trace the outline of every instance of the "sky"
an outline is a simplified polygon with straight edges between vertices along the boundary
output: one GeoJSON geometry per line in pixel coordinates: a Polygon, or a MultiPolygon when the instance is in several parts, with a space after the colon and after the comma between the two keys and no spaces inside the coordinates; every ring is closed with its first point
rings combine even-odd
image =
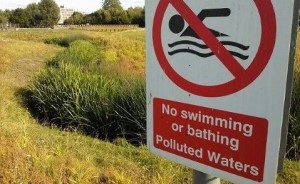
{"type": "MultiPolygon", "coordinates": [[[[103,0],[53,0],[60,6],[64,5],[66,9],[67,8],[71,8],[81,12],[87,13],[91,13],[101,8],[103,0]]],[[[28,4],[33,3],[37,3],[41,1],[39,0],[0,0],[0,9],[4,10],[7,9],[25,8],[28,4]]],[[[121,4],[124,9],[126,9],[130,7],[134,7],[138,6],[140,7],[144,7],[145,1],[146,0],[120,0],[121,4]]]]}

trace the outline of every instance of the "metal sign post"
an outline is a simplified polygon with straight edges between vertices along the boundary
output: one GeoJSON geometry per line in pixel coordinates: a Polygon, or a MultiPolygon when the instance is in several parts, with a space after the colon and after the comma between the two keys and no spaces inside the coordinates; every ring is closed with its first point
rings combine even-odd
{"type": "Polygon", "coordinates": [[[194,170],[193,173],[193,184],[220,184],[220,178],[215,177],[201,172],[194,170]]]}

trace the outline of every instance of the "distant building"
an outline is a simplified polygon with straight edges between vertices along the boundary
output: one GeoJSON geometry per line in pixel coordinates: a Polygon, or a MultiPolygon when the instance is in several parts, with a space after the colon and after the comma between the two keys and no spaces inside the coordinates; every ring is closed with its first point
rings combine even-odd
{"type": "Polygon", "coordinates": [[[75,11],[74,9],[70,9],[63,7],[65,6],[60,6],[60,19],[58,23],[59,25],[60,23],[60,25],[64,23],[65,20],[72,16],[75,11]]]}

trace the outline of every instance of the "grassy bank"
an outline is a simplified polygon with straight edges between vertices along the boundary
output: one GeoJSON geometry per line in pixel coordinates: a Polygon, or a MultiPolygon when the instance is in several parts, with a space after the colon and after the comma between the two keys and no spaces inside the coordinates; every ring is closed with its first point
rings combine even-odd
{"type": "MultiPolygon", "coordinates": [[[[130,50],[131,43],[136,44],[136,48],[143,48],[143,42],[138,43],[134,40],[126,39],[107,38],[94,41],[90,39],[88,41],[81,36],[69,43],[67,48],[48,63],[48,68],[36,76],[33,83],[25,91],[25,97],[26,105],[38,119],[51,123],[53,123],[62,128],[75,129],[85,133],[99,138],[112,140],[118,137],[123,137],[136,144],[145,143],[146,127],[146,106],[145,75],[139,72],[143,72],[143,68],[133,68],[125,66],[136,66],[145,63],[142,51],[138,53],[136,49],[130,50]],[[118,63],[126,63],[123,67],[118,67],[118,63]],[[111,57],[108,53],[115,52],[115,56],[111,57]]],[[[68,39],[54,39],[47,40],[48,43],[61,45],[61,40],[70,40],[68,39]]]]}
{"type": "MultiPolygon", "coordinates": [[[[187,168],[150,154],[145,146],[135,147],[123,139],[116,139],[111,142],[103,141],[86,136],[74,129],[58,130],[59,125],[49,125],[47,121],[38,121],[23,104],[21,93],[33,78],[33,73],[38,72],[40,68],[45,68],[49,59],[55,56],[63,58],[63,54],[68,49],[60,47],[55,44],[44,44],[45,39],[64,37],[71,35],[85,34],[95,43],[102,59],[106,61],[99,70],[85,63],[84,71],[91,71],[93,75],[99,73],[105,74],[107,80],[118,80],[118,76],[134,73],[138,75],[144,72],[144,60],[138,58],[144,57],[144,53],[133,53],[133,50],[142,49],[144,35],[144,31],[136,31],[110,34],[72,31],[67,33],[52,31],[46,33],[42,31],[32,33],[22,32],[0,33],[0,40],[5,37],[6,51],[0,50],[0,56],[8,52],[11,56],[5,63],[5,71],[0,72],[0,165],[0,183],[115,183],[126,184],[130,183],[169,184],[191,183],[191,170],[187,168]],[[125,44],[133,44],[130,52],[118,48],[125,44]],[[31,42],[24,41],[31,38],[31,42]],[[20,48],[15,49],[16,45],[20,48]]],[[[300,163],[286,160],[284,172],[279,175],[277,182],[281,184],[297,184],[300,177],[300,163]]],[[[63,65],[52,59],[52,68],[47,72],[52,72],[63,65]]],[[[79,75],[85,75],[80,68],[75,67],[79,75]]],[[[98,63],[98,55],[91,59],[94,63],[98,63]]],[[[78,81],[77,85],[84,85],[84,82],[78,81]]],[[[62,74],[55,71],[55,75],[62,74]]],[[[0,41],[0,46],[4,43],[0,41]]]]}
{"type": "MultiPolygon", "coordinates": [[[[111,143],[91,138],[75,132],[72,133],[59,130],[55,127],[42,126],[26,109],[21,102],[21,97],[18,91],[28,85],[28,81],[32,76],[32,72],[37,72],[40,68],[45,66],[49,58],[57,54],[61,49],[54,45],[47,45],[38,41],[30,42],[32,50],[28,49],[21,49],[20,53],[15,53],[22,55],[22,60],[16,59],[12,59],[9,61],[5,72],[0,72],[0,94],[1,92],[0,100],[1,104],[0,109],[0,183],[111,183],[189,183],[191,174],[187,168],[178,165],[150,154],[144,146],[137,148],[129,144],[124,139],[119,139],[115,140],[111,143]],[[46,54],[41,54],[38,59],[31,59],[27,52],[41,53],[43,49],[47,50],[46,54]],[[25,75],[26,80],[19,80],[25,75]],[[25,67],[28,65],[32,67],[25,67]]],[[[12,39],[6,43],[11,46],[22,41],[12,39]]]]}

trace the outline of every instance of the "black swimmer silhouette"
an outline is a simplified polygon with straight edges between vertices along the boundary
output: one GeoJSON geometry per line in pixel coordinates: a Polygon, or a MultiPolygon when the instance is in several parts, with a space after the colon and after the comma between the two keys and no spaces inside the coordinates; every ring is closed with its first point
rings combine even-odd
{"type": "MultiPolygon", "coordinates": [[[[183,18],[179,15],[177,14],[173,16],[172,16],[170,20],[169,21],[169,27],[171,31],[175,34],[180,34],[181,32],[180,37],[192,37],[201,40],[201,39],[189,25],[183,32],[183,30],[185,26],[185,22],[183,18]]],[[[214,17],[227,17],[231,14],[231,10],[228,8],[221,8],[217,9],[203,9],[197,16],[202,22],[205,18],[214,17]]],[[[201,53],[197,51],[193,50],[188,47],[187,49],[179,49],[169,52],[169,55],[173,55],[179,53],[186,52],[194,54],[199,56],[200,57],[209,57],[215,54],[212,53],[214,52],[205,53],[201,53]]],[[[182,40],[169,44],[169,47],[172,48],[179,45],[192,45],[201,49],[208,49],[207,45],[200,44],[193,41],[187,40],[182,40]]],[[[222,44],[225,45],[233,46],[242,50],[248,50],[249,46],[242,45],[242,44],[231,41],[221,41],[222,44]]],[[[230,36],[226,34],[219,31],[213,30],[215,29],[208,28],[215,37],[228,37],[230,36]]],[[[247,58],[250,56],[246,56],[234,51],[229,51],[231,54],[243,60],[249,59],[247,58]]]]}
{"type": "MultiPolygon", "coordinates": [[[[199,13],[197,17],[202,21],[206,18],[209,17],[226,17],[230,15],[231,14],[231,10],[227,8],[222,8],[220,9],[207,9],[203,10],[199,13]]],[[[169,27],[172,32],[178,34],[176,33],[180,33],[183,30],[184,26],[184,22],[183,18],[179,15],[175,15],[170,19],[169,23],[169,27]]],[[[188,26],[185,31],[180,35],[183,36],[189,36],[194,37],[200,39],[198,36],[190,26],[188,26]]],[[[208,29],[217,37],[224,36],[228,36],[228,35],[212,29],[208,29]]]]}

